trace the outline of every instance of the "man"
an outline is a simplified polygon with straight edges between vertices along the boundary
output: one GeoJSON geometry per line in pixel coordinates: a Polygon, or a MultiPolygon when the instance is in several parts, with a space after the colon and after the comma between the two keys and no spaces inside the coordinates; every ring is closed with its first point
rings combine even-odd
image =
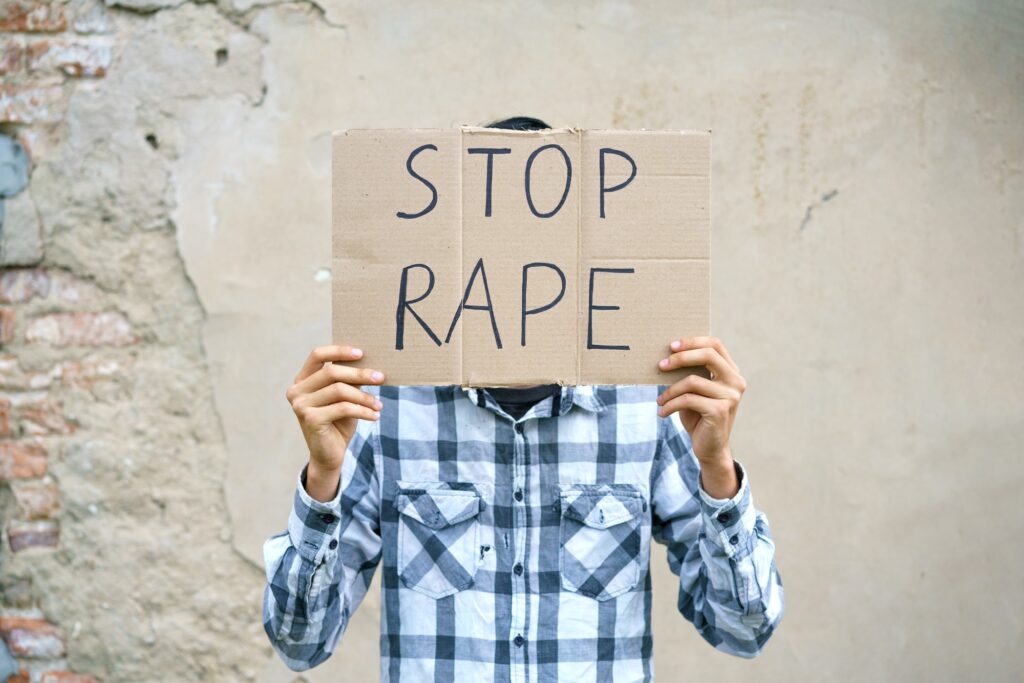
{"type": "MultiPolygon", "coordinates": [[[[759,653],[783,615],[783,589],[774,561],[774,546],[766,518],[754,508],[746,473],[731,455],[730,433],[746,383],[723,343],[713,337],[673,340],[659,368],[707,367],[711,379],[693,374],[671,386],[563,387],[552,385],[514,389],[383,386],[384,372],[345,364],[363,358],[361,350],[340,345],[314,349],[287,394],[309,448],[309,461],[300,474],[287,531],[266,541],[264,551],[268,584],[264,604],[264,626],[275,649],[292,669],[305,670],[322,662],[335,650],[378,565],[382,565],[381,679],[391,681],[631,681],[652,679],[650,540],[667,544],[670,569],[679,577],[678,608],[708,642],[727,653],[751,658],[759,653]]],[[[536,119],[515,118],[495,126],[530,130],[548,127],[536,119]]]]}

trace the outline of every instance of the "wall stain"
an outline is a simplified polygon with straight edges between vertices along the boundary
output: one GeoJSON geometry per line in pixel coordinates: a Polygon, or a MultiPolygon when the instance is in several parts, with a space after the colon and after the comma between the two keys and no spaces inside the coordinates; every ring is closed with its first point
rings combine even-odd
{"type": "Polygon", "coordinates": [[[765,212],[765,201],[763,183],[763,177],[766,166],[766,140],[769,130],[769,126],[766,111],[770,104],[770,98],[768,92],[762,92],[759,97],[755,106],[754,115],[755,123],[753,129],[755,145],[752,173],[753,179],[753,196],[756,206],[758,218],[764,218],[765,212]]]}
{"type": "Polygon", "coordinates": [[[803,232],[810,222],[814,209],[815,209],[829,202],[837,196],[839,192],[837,188],[832,190],[822,195],[819,201],[811,204],[807,206],[804,217],[799,227],[799,232],[803,232]]]}

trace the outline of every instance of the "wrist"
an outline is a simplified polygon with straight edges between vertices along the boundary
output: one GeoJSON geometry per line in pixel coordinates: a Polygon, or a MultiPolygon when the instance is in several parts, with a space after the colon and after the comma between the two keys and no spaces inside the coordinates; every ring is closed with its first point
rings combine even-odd
{"type": "Polygon", "coordinates": [[[340,468],[325,468],[311,458],[306,468],[305,488],[310,497],[320,502],[327,502],[333,499],[337,493],[340,482],[340,468]]]}
{"type": "Polygon", "coordinates": [[[730,499],[738,493],[740,484],[735,464],[728,446],[720,455],[712,459],[700,460],[701,482],[706,493],[713,498],[720,499],[730,499]]]}

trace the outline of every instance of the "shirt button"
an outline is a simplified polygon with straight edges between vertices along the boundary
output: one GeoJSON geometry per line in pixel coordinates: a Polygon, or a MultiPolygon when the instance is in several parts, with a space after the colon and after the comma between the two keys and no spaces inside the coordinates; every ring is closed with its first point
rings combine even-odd
{"type": "Polygon", "coordinates": [[[513,569],[516,575],[522,575],[523,573],[523,567],[521,563],[516,563],[516,564],[513,569]]]}
{"type": "Polygon", "coordinates": [[[718,521],[723,524],[727,524],[731,519],[731,515],[727,512],[721,512],[717,517],[718,521]]]}
{"type": "Polygon", "coordinates": [[[517,488],[515,492],[514,493],[514,497],[516,501],[522,501],[523,499],[523,493],[521,488],[517,488]]]}
{"type": "Polygon", "coordinates": [[[325,513],[320,516],[321,521],[325,524],[332,524],[335,520],[335,518],[332,514],[325,513]]]}
{"type": "Polygon", "coordinates": [[[524,639],[522,635],[517,635],[514,640],[514,644],[518,647],[520,647],[524,644],[524,639]]]}
{"type": "Polygon", "coordinates": [[[338,543],[337,539],[332,539],[329,544],[329,548],[333,550],[337,547],[338,543]]]}
{"type": "Polygon", "coordinates": [[[733,535],[729,540],[730,544],[735,545],[739,544],[739,540],[738,535],[733,535]]]}

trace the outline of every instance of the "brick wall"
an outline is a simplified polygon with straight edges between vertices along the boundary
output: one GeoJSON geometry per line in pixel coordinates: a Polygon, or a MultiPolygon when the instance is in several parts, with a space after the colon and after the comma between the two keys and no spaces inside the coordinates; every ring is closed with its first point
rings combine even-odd
{"type": "MultiPolygon", "coordinates": [[[[61,452],[62,441],[80,428],[77,419],[64,411],[62,396],[67,390],[87,388],[110,379],[122,364],[103,357],[103,348],[134,343],[129,322],[118,312],[94,309],[103,305],[95,287],[62,271],[39,268],[7,268],[0,272],[0,303],[3,307],[3,348],[0,359],[0,479],[6,487],[3,530],[8,552],[30,562],[34,554],[56,552],[60,546],[61,520],[60,482],[49,472],[49,460],[61,452]],[[27,346],[45,347],[32,357],[50,359],[45,364],[22,367],[18,352],[27,346]]],[[[39,609],[32,585],[12,586],[1,587],[0,635],[23,668],[23,680],[85,682],[95,678],[66,671],[66,647],[62,628],[39,609]]]]}
{"type": "MultiPolygon", "coordinates": [[[[256,10],[246,1],[192,2],[181,0],[0,0],[0,196],[3,212],[0,234],[0,619],[0,641],[16,655],[16,669],[31,682],[64,680],[143,681],[254,681],[273,655],[261,627],[262,570],[237,552],[224,486],[227,452],[202,336],[205,314],[179,249],[176,201],[185,181],[174,173],[210,121],[227,112],[246,113],[262,101],[262,40],[248,29],[256,10]]],[[[282,9],[295,16],[316,17],[311,6],[282,9]]]]}
{"type": "MultiPolygon", "coordinates": [[[[62,440],[78,430],[78,421],[64,410],[63,392],[108,380],[120,365],[102,356],[104,348],[134,344],[130,322],[119,311],[107,310],[96,286],[67,272],[36,266],[44,257],[39,225],[31,205],[31,186],[6,200],[0,284],[0,484],[3,488],[3,539],[8,563],[31,567],[34,556],[58,552],[61,540],[61,482],[50,472],[49,461],[60,454],[62,440]],[[25,347],[39,347],[29,368],[19,360],[25,347]]],[[[18,142],[35,159],[60,140],[60,122],[70,96],[81,80],[103,78],[113,60],[102,3],[4,0],[0,5],[0,131],[18,142]]],[[[0,589],[0,635],[21,669],[9,681],[84,683],[97,680],[86,672],[68,671],[67,629],[41,610],[39,595],[30,570],[4,576],[0,589]]]]}

